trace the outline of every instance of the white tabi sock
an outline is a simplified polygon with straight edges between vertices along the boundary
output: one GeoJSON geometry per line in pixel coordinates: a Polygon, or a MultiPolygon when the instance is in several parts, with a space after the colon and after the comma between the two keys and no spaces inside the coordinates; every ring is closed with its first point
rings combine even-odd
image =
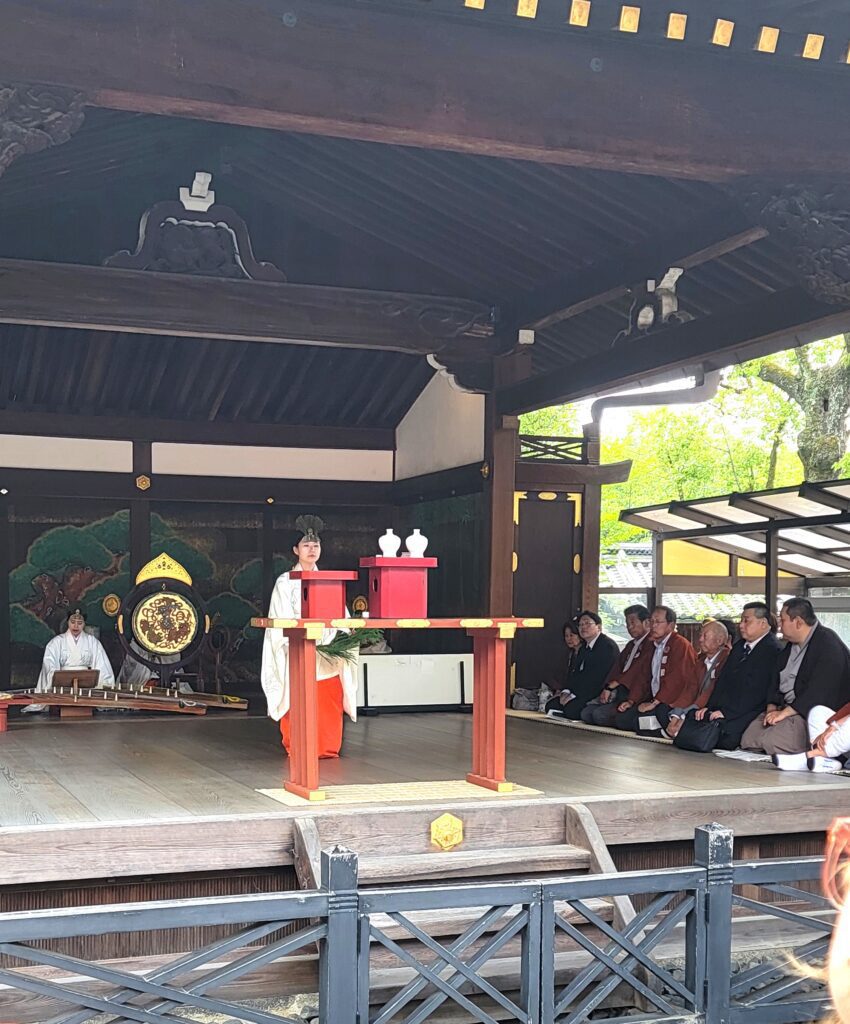
{"type": "Polygon", "coordinates": [[[773,764],[781,770],[790,771],[805,771],[809,769],[808,760],[804,752],[792,754],[774,754],[772,757],[773,764]]]}
{"type": "Polygon", "coordinates": [[[657,731],[662,729],[659,721],[655,715],[641,715],[638,720],[639,729],[649,731],[657,731]]]}
{"type": "Polygon", "coordinates": [[[837,759],[820,756],[816,756],[809,759],[808,764],[809,770],[813,772],[831,773],[839,771],[843,769],[843,763],[837,759]]]}

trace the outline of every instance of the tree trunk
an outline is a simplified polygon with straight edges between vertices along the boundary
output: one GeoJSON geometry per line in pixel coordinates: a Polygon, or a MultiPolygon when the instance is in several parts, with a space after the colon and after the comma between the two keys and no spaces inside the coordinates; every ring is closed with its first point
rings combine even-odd
{"type": "MultiPolygon", "coordinates": [[[[803,464],[806,479],[810,481],[826,480],[835,477],[835,466],[847,452],[847,418],[850,411],[850,356],[845,355],[833,366],[820,368],[811,366],[803,354],[799,352],[797,373],[767,361],[759,369],[759,376],[764,380],[775,385],[800,407],[804,415],[804,424],[797,438],[799,456],[803,464]]],[[[775,459],[772,451],[771,464],[775,471],[775,459]]]]}

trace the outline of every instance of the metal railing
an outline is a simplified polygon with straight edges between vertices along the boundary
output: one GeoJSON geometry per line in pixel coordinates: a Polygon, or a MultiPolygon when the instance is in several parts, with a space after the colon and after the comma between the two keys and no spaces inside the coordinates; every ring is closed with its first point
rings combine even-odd
{"type": "Polygon", "coordinates": [[[732,862],[732,832],[716,824],[696,829],[694,866],[539,880],[357,889],[357,856],[339,848],[321,853],[321,891],[0,914],[0,952],[23,966],[0,970],[0,1019],[75,1024],[92,1021],[184,1022],[194,1009],[226,1020],[273,1024],[290,1020],[275,997],[287,991],[318,991],[321,1024],[420,1024],[451,1008],[456,1018],[483,1023],[516,1019],[526,1024],[580,1023],[604,1005],[614,1021],[786,1024],[820,1019],[829,1009],[824,987],[801,974],[797,961],[816,965],[827,951],[833,916],[826,899],[801,887],[818,879],[821,858],[808,857],[752,862],[732,862]],[[80,960],[50,949],[50,943],[77,936],[205,926],[233,926],[231,936],[150,968],[80,960]],[[631,896],[640,910],[621,928],[605,908],[613,896],[631,896]],[[755,963],[735,964],[766,921],[773,948],[760,951],[755,963]],[[460,922],[450,936],[428,924],[445,912],[460,922]]]}

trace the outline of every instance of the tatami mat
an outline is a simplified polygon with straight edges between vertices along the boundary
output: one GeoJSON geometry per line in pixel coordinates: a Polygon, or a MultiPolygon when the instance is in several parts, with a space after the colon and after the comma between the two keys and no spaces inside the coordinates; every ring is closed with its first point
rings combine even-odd
{"type": "Polygon", "coordinates": [[[508,709],[506,713],[511,717],[529,719],[548,724],[565,727],[597,734],[607,734],[627,740],[636,740],[671,745],[672,741],[666,737],[655,737],[640,735],[633,732],[627,732],[613,728],[597,726],[562,718],[551,717],[537,712],[508,709]]]}
{"type": "Polygon", "coordinates": [[[255,790],[261,794],[288,806],[308,806],[365,804],[370,803],[390,804],[401,802],[488,799],[499,797],[525,797],[541,795],[541,791],[514,784],[512,791],[499,793],[461,780],[442,781],[326,786],[321,788],[325,795],[325,800],[317,802],[309,801],[281,788],[255,790]]]}

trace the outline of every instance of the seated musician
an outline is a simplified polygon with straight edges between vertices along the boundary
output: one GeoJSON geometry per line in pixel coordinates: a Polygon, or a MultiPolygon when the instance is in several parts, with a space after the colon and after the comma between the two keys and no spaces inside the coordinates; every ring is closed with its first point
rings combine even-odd
{"type": "Polygon", "coordinates": [[[697,689],[692,703],[687,706],[672,707],[661,703],[654,712],[662,728],[671,739],[676,735],[689,711],[695,711],[706,706],[713,692],[716,680],[729,654],[729,634],[726,626],[721,622],[714,620],[707,620],[703,625],[698,638],[697,677],[697,689]]]}
{"type": "MultiPolygon", "coordinates": [[[[86,618],[81,609],[77,608],[71,612],[68,618],[66,631],[49,641],[45,649],[41,671],[36,686],[36,692],[45,693],[52,689],[54,673],[58,670],[93,669],[99,672],[98,688],[114,688],[115,682],[113,670],[103,647],[98,639],[85,631],[86,618]]],[[[39,711],[44,709],[45,705],[33,704],[26,707],[24,711],[39,711]]]]}
{"type": "Polygon", "coordinates": [[[741,740],[742,749],[771,754],[777,767],[789,770],[807,770],[806,754],[811,746],[807,720],[810,713],[817,706],[835,709],[842,706],[850,697],[850,652],[836,633],[818,621],[810,602],[803,598],[791,598],[783,604],[780,615],[782,634],[789,643],[778,659],[772,688],[767,701],[766,710],[749,725],[741,740]]]}
{"type": "MultiPolygon", "coordinates": [[[[130,653],[126,653],[117,678],[118,686],[135,690],[139,690],[150,684],[158,685],[160,676],[156,669],[152,669],[145,665],[130,653]]],[[[135,640],[130,640],[130,647],[132,651],[162,665],[178,662],[180,658],[180,654],[153,654],[144,652],[135,640]]],[[[193,692],[191,687],[187,681],[174,679],[172,685],[177,686],[180,693],[189,693],[193,692]]]]}
{"type": "Polygon", "coordinates": [[[602,632],[601,619],[595,612],[584,610],[578,617],[579,632],[582,640],[574,668],[567,680],[566,688],[547,705],[547,713],[578,721],[586,704],[600,693],[602,686],[619,654],[616,642],[602,632]]]}
{"type": "Polygon", "coordinates": [[[733,750],[737,748],[747,727],[764,709],[782,646],[774,636],[772,615],[764,602],[752,602],[745,605],[739,627],[741,638],[733,647],[718,676],[714,689],[705,706],[688,712],[674,738],[675,745],[681,748],[701,752],[708,752],[713,749],[733,750]]]}
{"type": "Polygon", "coordinates": [[[627,699],[633,686],[642,694],[648,687],[651,671],[652,645],[647,642],[650,626],[650,613],[643,605],[632,605],[624,609],[625,625],[631,639],[624,647],[611,670],[598,697],[588,703],[582,711],[581,720],[587,724],[610,726],[620,704],[627,699]]]}
{"type": "MultiPolygon", "coordinates": [[[[357,702],[356,664],[340,659],[327,659],[317,652],[316,669],[318,704],[318,734],[319,756],[323,758],[337,758],[341,747],[343,731],[343,711],[356,722],[357,702]]],[[[269,717],[279,722],[283,745],[289,753],[291,744],[289,665],[289,642],[281,630],[269,628],[265,632],[261,668],[261,684],[266,696],[269,717]]],[[[298,530],[292,550],[297,560],[293,568],[300,571],[317,571],[321,550],[320,531],[324,524],[317,516],[299,516],[296,522],[298,530]]],[[[278,577],[271,598],[268,618],[299,619],[301,615],[302,585],[300,580],[291,578],[288,571],[278,577]]],[[[337,629],[324,629],[321,644],[328,644],[335,638],[337,629]]]]}
{"type": "Polygon", "coordinates": [[[633,688],[627,700],[619,705],[612,724],[618,729],[652,734],[658,733],[660,726],[654,715],[661,704],[671,707],[689,706],[693,701],[697,690],[696,670],[697,656],[693,645],[676,631],[677,616],[674,610],[666,606],[659,606],[654,609],[650,618],[649,640],[653,646],[649,684],[642,694],[633,688]]]}

